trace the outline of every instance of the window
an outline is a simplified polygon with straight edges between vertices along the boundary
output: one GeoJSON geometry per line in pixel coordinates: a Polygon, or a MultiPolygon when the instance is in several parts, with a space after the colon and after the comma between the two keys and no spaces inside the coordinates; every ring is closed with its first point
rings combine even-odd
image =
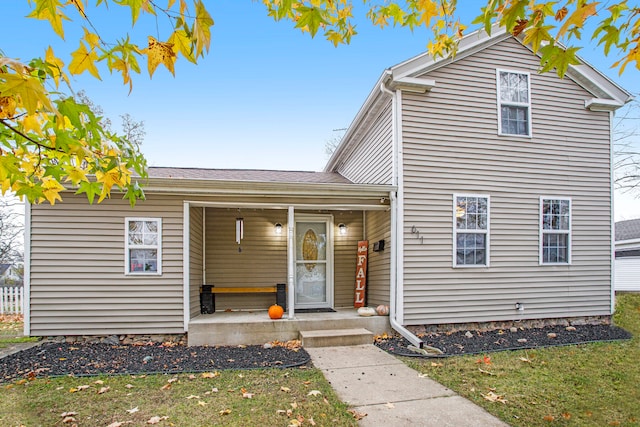
{"type": "Polygon", "coordinates": [[[541,198],[540,207],[540,264],[570,264],[571,227],[571,203],[570,199],[564,198],[541,198]]]}
{"type": "Polygon", "coordinates": [[[125,274],[161,274],[161,233],[162,227],[160,218],[125,218],[125,274]]]}
{"type": "Polygon", "coordinates": [[[478,195],[454,195],[454,204],[453,208],[454,224],[454,266],[489,266],[489,197],[478,195]]]}
{"type": "Polygon", "coordinates": [[[497,70],[498,92],[498,102],[499,134],[504,135],[514,135],[531,136],[530,116],[531,106],[530,95],[529,74],[497,70]]]}

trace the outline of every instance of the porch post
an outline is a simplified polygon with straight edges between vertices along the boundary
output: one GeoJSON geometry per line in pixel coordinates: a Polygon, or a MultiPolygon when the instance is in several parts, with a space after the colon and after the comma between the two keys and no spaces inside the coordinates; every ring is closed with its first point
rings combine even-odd
{"type": "Polygon", "coordinates": [[[183,282],[183,319],[184,331],[188,333],[188,328],[190,317],[190,258],[190,205],[188,201],[183,201],[183,282]]]}
{"type": "Polygon", "coordinates": [[[288,232],[287,237],[287,269],[288,273],[287,280],[287,304],[288,318],[292,320],[295,316],[294,310],[295,298],[295,265],[294,242],[294,223],[295,219],[293,206],[288,206],[288,215],[287,228],[288,232]]]}

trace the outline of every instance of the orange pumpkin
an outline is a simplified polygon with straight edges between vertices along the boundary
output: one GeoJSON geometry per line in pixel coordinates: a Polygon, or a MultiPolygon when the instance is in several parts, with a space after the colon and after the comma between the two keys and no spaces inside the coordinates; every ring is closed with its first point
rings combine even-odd
{"type": "Polygon", "coordinates": [[[283,315],[284,311],[283,307],[280,306],[276,304],[275,304],[271,306],[270,305],[268,312],[270,318],[273,319],[281,319],[283,315]]]}

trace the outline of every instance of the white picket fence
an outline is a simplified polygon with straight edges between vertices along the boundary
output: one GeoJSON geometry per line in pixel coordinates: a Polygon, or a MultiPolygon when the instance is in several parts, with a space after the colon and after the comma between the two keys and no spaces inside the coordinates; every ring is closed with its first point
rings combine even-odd
{"type": "Polygon", "coordinates": [[[23,314],[23,297],[24,299],[23,287],[0,287],[0,315],[7,314],[23,314]]]}

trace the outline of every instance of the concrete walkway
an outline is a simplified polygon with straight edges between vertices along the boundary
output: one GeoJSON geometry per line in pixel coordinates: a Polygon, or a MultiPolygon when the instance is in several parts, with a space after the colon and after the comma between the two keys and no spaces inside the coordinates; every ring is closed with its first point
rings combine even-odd
{"type": "Polygon", "coordinates": [[[491,415],[483,409],[429,378],[421,377],[418,372],[408,367],[398,359],[373,345],[369,344],[356,346],[306,348],[312,359],[314,366],[321,370],[340,398],[359,413],[367,414],[360,422],[361,426],[390,426],[485,427],[508,427],[508,425],[491,415]]]}

